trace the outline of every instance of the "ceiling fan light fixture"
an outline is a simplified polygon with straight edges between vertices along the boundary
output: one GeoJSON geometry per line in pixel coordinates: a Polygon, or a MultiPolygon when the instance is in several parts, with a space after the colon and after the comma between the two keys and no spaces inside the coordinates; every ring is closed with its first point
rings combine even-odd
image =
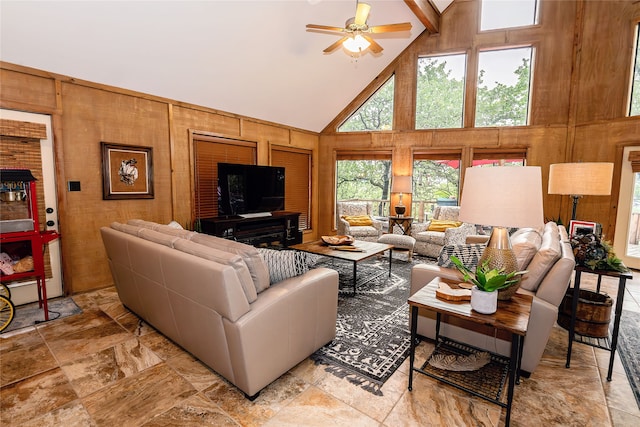
{"type": "Polygon", "coordinates": [[[369,47],[371,43],[367,40],[360,34],[357,34],[353,36],[348,38],[343,42],[343,46],[349,51],[353,53],[359,53],[365,50],[369,47]]]}

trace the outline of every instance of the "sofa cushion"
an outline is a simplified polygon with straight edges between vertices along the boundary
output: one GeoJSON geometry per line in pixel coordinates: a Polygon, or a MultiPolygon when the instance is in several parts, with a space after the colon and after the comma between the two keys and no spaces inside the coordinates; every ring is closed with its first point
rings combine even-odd
{"type": "Polygon", "coordinates": [[[525,270],[533,258],[540,248],[542,243],[542,236],[539,230],[532,228],[522,228],[519,229],[511,235],[510,240],[513,250],[515,254],[519,270],[525,270]]]}
{"type": "Polygon", "coordinates": [[[558,227],[555,223],[551,222],[545,225],[542,241],[540,248],[533,257],[527,268],[528,273],[523,276],[521,282],[521,288],[535,293],[547,273],[561,256],[561,252],[558,227]]]}
{"type": "Polygon", "coordinates": [[[277,250],[265,248],[257,248],[263,258],[269,270],[270,282],[274,284],[289,278],[298,276],[308,271],[308,259],[306,253],[292,250],[277,250]]]}
{"type": "Polygon", "coordinates": [[[110,226],[112,228],[118,231],[121,231],[134,236],[138,236],[139,232],[144,228],[141,227],[136,225],[124,224],[117,222],[112,222],[110,226]]]}
{"type": "Polygon", "coordinates": [[[448,220],[432,219],[429,225],[428,231],[432,231],[443,232],[448,228],[456,228],[462,225],[461,221],[448,220]]]}
{"type": "Polygon", "coordinates": [[[190,240],[200,244],[239,255],[243,258],[249,270],[257,293],[259,293],[268,288],[270,283],[269,273],[266,264],[255,247],[230,240],[200,233],[195,233],[190,240]]]}
{"type": "Polygon", "coordinates": [[[371,217],[367,215],[357,215],[353,216],[346,215],[341,217],[348,222],[350,226],[371,226],[373,225],[373,221],[371,217]]]}
{"type": "Polygon", "coordinates": [[[416,233],[415,237],[417,242],[421,242],[428,243],[441,246],[444,246],[445,240],[445,234],[441,232],[427,231],[416,233]]]}
{"type": "Polygon", "coordinates": [[[160,224],[153,222],[140,219],[131,219],[127,221],[127,224],[145,228],[151,229],[153,230],[160,224]]]}
{"type": "Polygon", "coordinates": [[[179,236],[175,236],[169,235],[153,230],[143,228],[139,231],[138,236],[146,240],[147,240],[170,247],[173,247],[175,242],[181,239],[179,236]]]}
{"type": "Polygon", "coordinates": [[[234,254],[183,239],[180,239],[174,243],[174,249],[205,259],[233,267],[237,274],[244,293],[249,303],[254,302],[257,298],[257,293],[249,270],[246,264],[240,255],[234,254]]]}

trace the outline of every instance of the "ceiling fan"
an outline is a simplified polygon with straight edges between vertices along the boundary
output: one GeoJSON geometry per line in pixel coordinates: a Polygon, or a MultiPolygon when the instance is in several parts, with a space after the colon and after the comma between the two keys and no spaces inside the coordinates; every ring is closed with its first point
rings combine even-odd
{"type": "Polygon", "coordinates": [[[379,25],[370,27],[367,23],[367,21],[371,7],[368,3],[357,2],[356,12],[355,16],[347,20],[344,28],[339,27],[311,24],[306,25],[306,29],[337,32],[346,34],[342,38],[322,51],[326,53],[330,53],[342,44],[346,49],[355,54],[361,53],[368,48],[374,53],[380,53],[384,49],[368,34],[376,34],[389,32],[406,31],[410,30],[412,26],[410,22],[393,24],[379,25]]]}

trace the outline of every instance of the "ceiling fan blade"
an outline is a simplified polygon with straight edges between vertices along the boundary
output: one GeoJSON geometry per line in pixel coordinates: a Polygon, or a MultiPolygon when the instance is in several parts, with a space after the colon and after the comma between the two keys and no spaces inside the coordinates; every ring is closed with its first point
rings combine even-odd
{"type": "Polygon", "coordinates": [[[389,32],[404,31],[408,31],[412,29],[412,25],[409,21],[404,23],[390,24],[373,26],[369,28],[369,33],[382,33],[389,32]]]}
{"type": "Polygon", "coordinates": [[[366,24],[366,23],[371,7],[369,4],[365,3],[358,2],[357,7],[354,23],[355,24],[359,26],[366,24]]]}
{"type": "Polygon", "coordinates": [[[338,27],[321,25],[311,24],[307,24],[306,27],[308,29],[313,29],[331,31],[344,32],[345,30],[344,28],[338,27]]]}
{"type": "Polygon", "coordinates": [[[382,52],[383,48],[374,40],[371,37],[364,35],[363,36],[370,44],[369,48],[372,52],[376,54],[382,52]]]}
{"type": "Polygon", "coordinates": [[[348,37],[344,37],[342,38],[323,50],[324,53],[329,53],[331,52],[340,46],[348,37]]]}

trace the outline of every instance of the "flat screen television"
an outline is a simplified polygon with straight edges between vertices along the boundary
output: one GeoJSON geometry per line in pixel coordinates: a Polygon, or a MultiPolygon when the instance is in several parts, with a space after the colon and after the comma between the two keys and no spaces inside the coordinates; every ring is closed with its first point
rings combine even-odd
{"type": "Polygon", "coordinates": [[[249,214],[268,214],[275,211],[284,210],[285,194],[285,167],[280,167],[226,163],[218,163],[218,216],[241,216],[249,214]]]}

